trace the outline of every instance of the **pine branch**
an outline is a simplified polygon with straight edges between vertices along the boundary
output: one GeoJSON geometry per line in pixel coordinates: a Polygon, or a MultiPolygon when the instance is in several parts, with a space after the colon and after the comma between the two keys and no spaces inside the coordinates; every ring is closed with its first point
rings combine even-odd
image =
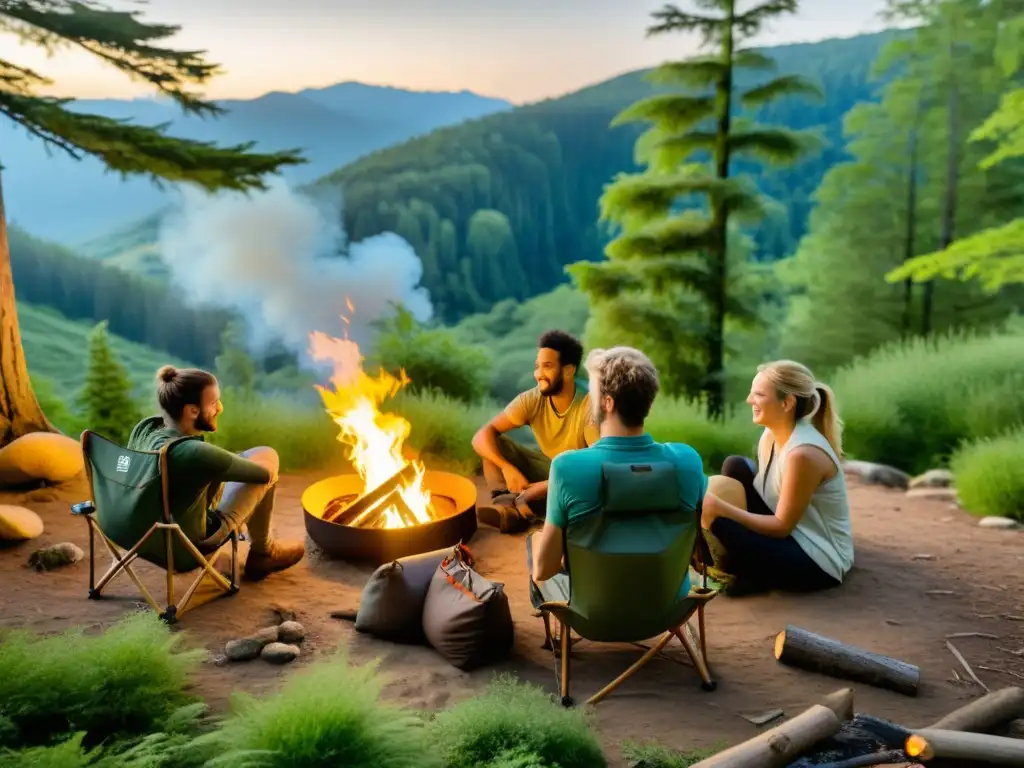
{"type": "Polygon", "coordinates": [[[579,288],[594,301],[604,301],[611,300],[624,292],[642,290],[644,286],[641,276],[628,265],[610,261],[601,262],[581,262],[570,266],[566,269],[575,280],[579,288]]]}
{"type": "Polygon", "coordinates": [[[769,163],[784,164],[792,163],[805,154],[815,151],[824,145],[824,140],[812,131],[794,131],[782,128],[764,128],[735,132],[729,136],[730,155],[751,155],[769,163]]]}
{"type": "Polygon", "coordinates": [[[612,127],[628,123],[643,121],[650,121],[658,124],[668,131],[683,131],[712,115],[714,110],[714,102],[712,97],[697,97],[675,94],[662,94],[643,99],[622,110],[612,121],[612,127]]]}
{"type": "Polygon", "coordinates": [[[212,102],[204,101],[198,93],[187,91],[185,86],[205,83],[219,71],[218,66],[204,62],[203,51],[182,51],[154,46],[151,42],[168,38],[180,31],[179,26],[142,23],[137,12],[114,11],[92,2],[74,2],[70,0],[6,0],[0,8],[0,15],[21,24],[18,30],[24,40],[52,50],[62,45],[76,46],[95,56],[135,79],[144,80],[175,100],[185,112],[215,115],[224,111],[212,102]]]}
{"type": "Polygon", "coordinates": [[[705,16],[683,12],[675,6],[667,4],[650,15],[658,22],[647,28],[647,36],[650,37],[671,32],[697,32],[701,35],[703,45],[707,46],[720,41],[724,30],[722,18],[705,16]]]}
{"type": "Polygon", "coordinates": [[[761,52],[751,49],[744,49],[736,52],[733,57],[733,67],[738,68],[767,71],[776,71],[777,65],[774,59],[761,52]]]}
{"type": "Polygon", "coordinates": [[[748,108],[757,108],[780,97],[797,95],[808,96],[818,99],[824,98],[824,93],[819,87],[803,77],[796,75],[785,75],[774,79],[762,85],[753,88],[745,92],[740,98],[742,105],[748,108]]]}
{"type": "Polygon", "coordinates": [[[695,211],[686,211],[680,215],[653,222],[633,232],[623,234],[607,246],[606,251],[609,258],[627,260],[633,258],[659,257],[669,255],[679,255],[707,249],[715,243],[716,233],[711,221],[695,211]]]}
{"type": "Polygon", "coordinates": [[[724,81],[729,72],[729,63],[716,56],[701,56],[679,61],[664,62],[647,75],[648,80],[659,85],[676,85],[685,87],[704,88],[713,87],[724,81]]]}
{"type": "Polygon", "coordinates": [[[238,190],[266,188],[261,177],[275,172],[283,165],[295,165],[306,161],[295,150],[265,154],[249,154],[254,142],[235,146],[219,147],[211,143],[167,137],[164,132],[166,126],[151,127],[132,125],[126,121],[70,111],[64,107],[72,100],[29,96],[0,91],[0,112],[33,135],[79,160],[84,155],[94,156],[118,173],[148,175],[156,181],[193,182],[211,191],[223,188],[238,190]]]}
{"type": "Polygon", "coordinates": [[[756,218],[764,215],[764,208],[756,191],[748,189],[736,179],[719,179],[711,174],[702,166],[692,166],[680,173],[662,176],[643,174],[623,175],[610,185],[601,199],[602,219],[612,219],[623,211],[640,220],[655,218],[658,214],[667,215],[671,209],[680,203],[680,198],[692,195],[703,195],[722,202],[731,212],[742,213],[756,218]]]}
{"type": "Polygon", "coordinates": [[[736,16],[734,22],[736,30],[741,37],[748,38],[757,35],[762,29],[765,23],[774,17],[786,14],[795,14],[798,9],[798,0],[768,0],[736,16]]]}

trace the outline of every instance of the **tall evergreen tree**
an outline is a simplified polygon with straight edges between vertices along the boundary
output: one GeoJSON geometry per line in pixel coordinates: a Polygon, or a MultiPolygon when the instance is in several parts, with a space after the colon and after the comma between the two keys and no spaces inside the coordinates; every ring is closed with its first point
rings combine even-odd
{"type": "Polygon", "coordinates": [[[86,427],[124,445],[134,425],[140,420],[139,408],[132,396],[132,386],[127,370],[110,348],[107,324],[104,320],[95,326],[89,337],[88,365],[85,383],[79,395],[79,405],[84,414],[86,427]]]}
{"type": "Polygon", "coordinates": [[[650,77],[656,84],[680,90],[661,93],[634,104],[616,117],[615,124],[642,121],[653,124],[637,142],[637,160],[648,167],[640,174],[619,174],[601,199],[601,216],[619,226],[620,234],[606,247],[607,262],[574,264],[569,268],[597,313],[629,325],[633,333],[648,336],[661,353],[658,361],[671,380],[696,382],[706,395],[709,416],[720,417],[725,403],[726,318],[741,322],[754,319],[754,310],[730,290],[741,274],[733,275],[730,234],[736,223],[752,223],[763,218],[766,208],[753,185],[733,176],[731,162],[743,156],[778,163],[793,163],[813,146],[813,134],[751,124],[736,117],[737,106],[756,108],[789,94],[820,95],[817,88],[799,76],[777,76],[738,94],[734,82],[737,69],[772,70],[775,63],[765,55],[742,45],[773,18],[797,12],[797,0],[767,0],[741,12],[737,0],[694,0],[701,13],[687,13],[670,4],[653,14],[656,21],[647,35],[697,31],[711,53],[658,67],[650,77]]]}
{"type": "MultiPolygon", "coordinates": [[[[253,143],[224,147],[167,136],[164,127],[148,127],[69,109],[71,99],[40,95],[40,90],[53,85],[51,80],[32,70],[0,58],[0,113],[46,144],[77,158],[93,156],[121,175],[140,174],[161,181],[194,183],[208,190],[264,188],[263,178],[285,165],[305,162],[295,151],[264,154],[252,152],[253,143]]],[[[180,31],[178,26],[142,23],[138,13],[111,10],[93,0],[1,0],[0,5],[0,29],[47,50],[66,47],[83,50],[130,77],[150,84],[188,113],[217,116],[224,110],[190,88],[206,83],[218,70],[204,59],[203,52],[171,50],[158,44],[180,31]]],[[[41,409],[30,384],[20,338],[2,192],[0,188],[0,446],[28,432],[54,430],[41,409]]]]}

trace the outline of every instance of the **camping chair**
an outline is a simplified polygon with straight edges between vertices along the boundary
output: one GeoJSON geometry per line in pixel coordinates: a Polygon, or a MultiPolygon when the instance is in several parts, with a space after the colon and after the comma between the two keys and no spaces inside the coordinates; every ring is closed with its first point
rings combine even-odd
{"type": "Polygon", "coordinates": [[[232,595],[238,591],[238,536],[235,532],[207,558],[189,537],[198,538],[205,534],[205,519],[189,523],[174,521],[170,509],[170,480],[168,468],[168,453],[173,446],[189,437],[178,438],[157,451],[143,451],[126,449],[94,432],[85,430],[80,437],[92,500],[72,505],[72,514],[84,517],[88,524],[90,566],[89,599],[99,599],[105,586],[123,570],[130,577],[149,605],[168,623],[174,623],[189,607],[194,594],[205,578],[209,577],[222,592],[232,595]],[[131,567],[137,557],[166,570],[166,604],[162,609],[131,567]],[[95,577],[95,539],[97,534],[113,556],[113,566],[96,582],[95,577]],[[175,603],[174,574],[192,572],[198,568],[203,569],[185,592],[179,603],[175,603]],[[212,566],[218,552],[229,543],[231,547],[231,577],[230,582],[212,566]]]}
{"type": "Polygon", "coordinates": [[[707,587],[706,550],[701,543],[700,502],[695,510],[681,506],[677,471],[670,462],[646,464],[603,464],[600,513],[570,524],[563,533],[565,570],[539,586],[531,580],[531,593],[545,624],[546,646],[554,649],[550,619],[552,615],[560,624],[560,695],[564,706],[573,706],[569,690],[572,632],[592,642],[627,643],[645,648],[640,641],[662,635],[634,665],[586,701],[595,705],[656,656],[675,637],[682,643],[707,692],[718,687],[709,672],[705,637],[704,606],[719,593],[707,587]],[[680,601],[678,594],[693,560],[702,572],[702,583],[680,601]],[[695,641],[688,621],[697,612],[700,638],[695,641]]]}

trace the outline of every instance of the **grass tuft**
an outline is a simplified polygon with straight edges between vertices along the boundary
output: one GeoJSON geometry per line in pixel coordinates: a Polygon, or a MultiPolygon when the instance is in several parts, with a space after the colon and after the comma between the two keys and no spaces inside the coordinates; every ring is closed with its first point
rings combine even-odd
{"type": "Polygon", "coordinates": [[[958,494],[966,509],[974,514],[982,516],[994,515],[1012,517],[1024,522],[1024,425],[996,437],[980,439],[963,444],[952,457],[951,466],[958,494]]]}
{"type": "Polygon", "coordinates": [[[681,752],[665,747],[654,742],[639,742],[627,741],[622,744],[622,754],[632,768],[687,768],[718,753],[720,748],[711,748],[681,752]]]}
{"type": "Polygon", "coordinates": [[[434,722],[434,734],[446,768],[482,768],[496,764],[511,768],[603,768],[607,763],[584,710],[563,708],[539,687],[519,683],[510,674],[496,677],[484,693],[458,703],[437,715],[434,722]]]}

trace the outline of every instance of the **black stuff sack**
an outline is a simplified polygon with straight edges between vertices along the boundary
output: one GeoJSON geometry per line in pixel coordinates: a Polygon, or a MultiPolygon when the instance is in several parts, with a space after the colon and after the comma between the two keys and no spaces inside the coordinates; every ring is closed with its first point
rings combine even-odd
{"type": "Polygon", "coordinates": [[[456,554],[445,559],[438,567],[429,586],[422,617],[424,635],[431,646],[457,668],[467,671],[501,660],[509,654],[514,642],[514,628],[507,596],[503,584],[487,580],[456,554]]]}
{"type": "Polygon", "coordinates": [[[473,557],[469,549],[460,544],[452,547],[402,558],[379,566],[369,578],[362,591],[354,626],[357,631],[395,642],[414,644],[423,644],[422,612],[432,577],[446,557],[456,556],[461,560],[472,563],[473,557]]]}

